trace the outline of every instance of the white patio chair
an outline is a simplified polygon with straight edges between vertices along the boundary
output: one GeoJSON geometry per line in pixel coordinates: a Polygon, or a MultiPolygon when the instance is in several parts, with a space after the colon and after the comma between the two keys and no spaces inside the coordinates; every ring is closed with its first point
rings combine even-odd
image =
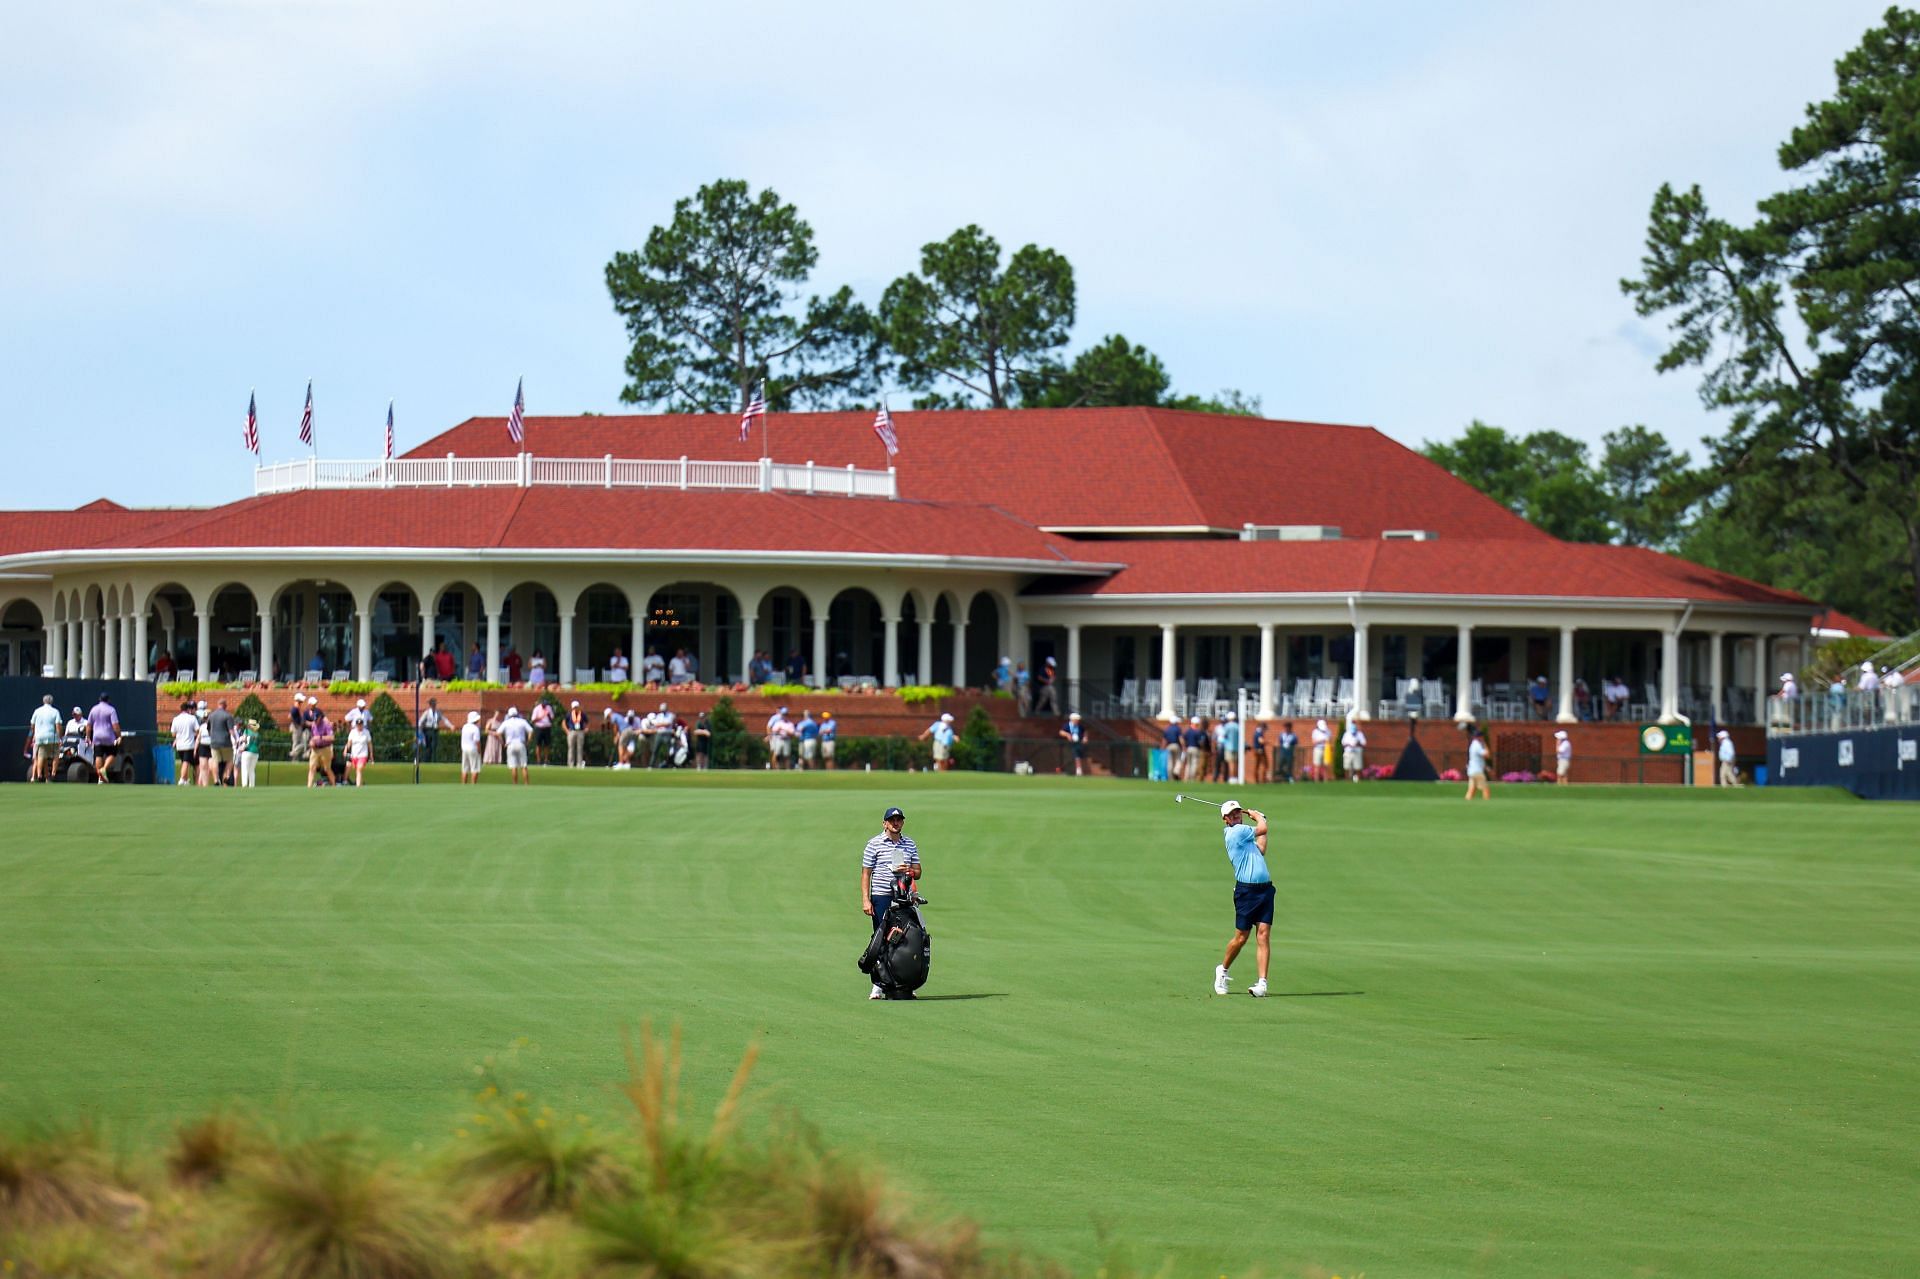
{"type": "Polygon", "coordinates": [[[1149,679],[1144,682],[1143,707],[1145,713],[1157,717],[1161,710],[1161,681],[1156,679],[1149,679]]]}
{"type": "Polygon", "coordinates": [[[352,679],[352,671],[345,669],[340,669],[332,672],[330,677],[329,682],[335,682],[348,681],[352,679]]]}
{"type": "Polygon", "coordinates": [[[1318,718],[1334,714],[1333,705],[1335,681],[1330,678],[1319,678],[1314,681],[1309,706],[1304,713],[1318,718]]]}
{"type": "Polygon", "coordinates": [[[1355,687],[1352,678],[1340,678],[1334,696],[1334,713],[1344,715],[1350,706],[1356,706],[1355,697],[1355,687]]]}
{"type": "Polygon", "coordinates": [[[1214,679],[1197,680],[1191,714],[1196,713],[1212,718],[1218,718],[1216,709],[1218,681],[1214,679]]]}
{"type": "Polygon", "coordinates": [[[253,683],[258,681],[258,671],[254,670],[244,670],[237,673],[237,682],[242,683],[253,683]]]}
{"type": "Polygon", "coordinates": [[[1133,714],[1139,709],[1139,682],[1134,679],[1125,679],[1122,683],[1116,703],[1122,714],[1133,714]]]}
{"type": "Polygon", "coordinates": [[[596,671],[592,668],[576,668],[573,673],[573,683],[577,685],[595,682],[596,671]]]}

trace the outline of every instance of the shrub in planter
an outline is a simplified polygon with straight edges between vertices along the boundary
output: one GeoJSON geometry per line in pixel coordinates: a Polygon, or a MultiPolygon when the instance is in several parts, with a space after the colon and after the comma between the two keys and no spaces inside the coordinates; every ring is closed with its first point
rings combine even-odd
{"type": "Polygon", "coordinates": [[[723,696],[718,699],[710,712],[711,742],[711,763],[714,768],[740,768],[751,764],[750,747],[751,736],[731,698],[723,696]]]}
{"type": "Polygon", "coordinates": [[[955,746],[954,759],[958,768],[974,771],[998,771],[1002,765],[1002,738],[984,708],[976,705],[969,715],[955,746]]]}
{"type": "Polygon", "coordinates": [[[239,722],[244,725],[250,720],[258,721],[261,731],[265,733],[278,727],[276,720],[257,694],[249,693],[238,705],[234,713],[239,722]]]}

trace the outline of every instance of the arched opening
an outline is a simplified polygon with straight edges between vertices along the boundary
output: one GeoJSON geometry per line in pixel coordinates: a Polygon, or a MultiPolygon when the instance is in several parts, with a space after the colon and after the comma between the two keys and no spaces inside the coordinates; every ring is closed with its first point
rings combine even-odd
{"type": "MultiPolygon", "coordinates": [[[[532,682],[533,659],[538,658],[544,682],[559,681],[560,622],[557,597],[552,591],[536,583],[523,583],[507,591],[502,601],[501,644],[501,665],[503,677],[510,682],[532,682]]],[[[571,680],[570,671],[564,678],[571,680]]]]}
{"type": "Polygon", "coordinates": [[[0,675],[40,675],[45,659],[44,648],[46,622],[38,606],[29,600],[15,600],[0,607],[0,675]]]}
{"type": "Polygon", "coordinates": [[[389,584],[376,592],[373,598],[370,625],[371,674],[374,679],[391,682],[412,682],[419,677],[422,658],[421,606],[415,592],[405,584],[389,584]]]}
{"type": "Polygon", "coordinates": [[[923,672],[931,684],[945,684],[953,677],[954,623],[957,605],[950,594],[943,592],[937,597],[934,608],[934,625],[932,629],[931,669],[923,672]]]}
{"type": "Polygon", "coordinates": [[[453,582],[440,588],[431,606],[432,624],[431,645],[424,645],[436,655],[444,650],[452,659],[453,679],[479,679],[485,676],[485,615],[483,598],[477,588],[467,582],[453,582]]]}
{"type": "Polygon", "coordinates": [[[638,669],[629,650],[632,640],[632,606],[625,592],[620,588],[606,584],[597,584],[584,590],[576,609],[576,624],[580,629],[576,639],[576,662],[582,668],[597,672],[592,678],[611,679],[609,664],[616,651],[628,659],[630,675],[638,675],[638,669]]]}
{"type": "Polygon", "coordinates": [[[795,671],[803,669],[812,674],[812,607],[806,596],[794,588],[781,587],[767,593],[760,604],[758,631],[766,637],[763,646],[768,653],[780,682],[790,682],[795,671]]]}
{"type": "Polygon", "coordinates": [[[197,622],[193,597],[185,588],[176,584],[167,584],[153,590],[148,597],[148,666],[162,682],[183,676],[184,672],[193,671],[197,678],[201,667],[197,652],[197,622]]]}
{"type": "Polygon", "coordinates": [[[969,606],[965,661],[965,682],[968,687],[981,688],[990,686],[993,681],[993,671],[1001,654],[1000,625],[1001,610],[997,601],[989,591],[977,592],[969,606]]]}
{"type": "Polygon", "coordinates": [[[828,613],[828,664],[826,685],[831,686],[841,679],[851,677],[884,680],[884,620],[879,600],[867,590],[855,587],[842,590],[831,602],[828,613]]]}
{"type": "Polygon", "coordinates": [[[284,679],[323,678],[345,670],[349,678],[356,669],[354,658],[357,641],[356,602],[352,592],[337,582],[309,579],[288,584],[277,593],[273,606],[274,669],[284,679]]]}
{"type": "Polygon", "coordinates": [[[645,642],[648,655],[657,653],[665,664],[670,682],[727,683],[735,672],[743,670],[741,609],[738,599],[724,587],[704,582],[681,582],[660,589],[650,598],[645,623],[645,642]]]}
{"type": "Polygon", "coordinates": [[[243,671],[259,672],[260,666],[257,656],[257,609],[252,591],[244,585],[231,584],[215,591],[209,607],[209,656],[204,665],[206,673],[199,678],[233,680],[243,671]]]}
{"type": "Polygon", "coordinates": [[[903,684],[923,684],[934,682],[927,678],[920,652],[919,605],[915,596],[909,592],[903,600],[898,642],[900,678],[903,684]]]}

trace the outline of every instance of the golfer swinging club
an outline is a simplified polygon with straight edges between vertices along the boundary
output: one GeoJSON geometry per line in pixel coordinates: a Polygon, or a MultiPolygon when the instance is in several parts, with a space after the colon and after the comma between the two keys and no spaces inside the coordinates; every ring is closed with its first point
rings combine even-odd
{"type": "Polygon", "coordinates": [[[1263,812],[1244,809],[1237,801],[1229,800],[1221,805],[1225,847],[1235,871],[1234,903],[1237,931],[1226,947],[1223,962],[1216,968],[1214,991],[1221,996],[1229,993],[1229,969],[1246,943],[1250,932],[1255,933],[1258,980],[1247,992],[1256,998],[1268,996],[1267,978],[1270,956],[1270,935],[1276,894],[1265,857],[1268,826],[1263,812]],[[1244,823],[1247,816],[1253,820],[1250,827],[1244,823]]]}

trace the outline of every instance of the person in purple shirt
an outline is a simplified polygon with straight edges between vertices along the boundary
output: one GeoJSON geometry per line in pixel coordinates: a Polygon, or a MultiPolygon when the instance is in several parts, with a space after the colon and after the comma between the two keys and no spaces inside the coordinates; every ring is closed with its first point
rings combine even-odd
{"type": "Polygon", "coordinates": [[[87,717],[92,744],[97,784],[106,784],[108,770],[116,755],[121,738],[120,722],[107,694],[102,693],[87,717]]]}

